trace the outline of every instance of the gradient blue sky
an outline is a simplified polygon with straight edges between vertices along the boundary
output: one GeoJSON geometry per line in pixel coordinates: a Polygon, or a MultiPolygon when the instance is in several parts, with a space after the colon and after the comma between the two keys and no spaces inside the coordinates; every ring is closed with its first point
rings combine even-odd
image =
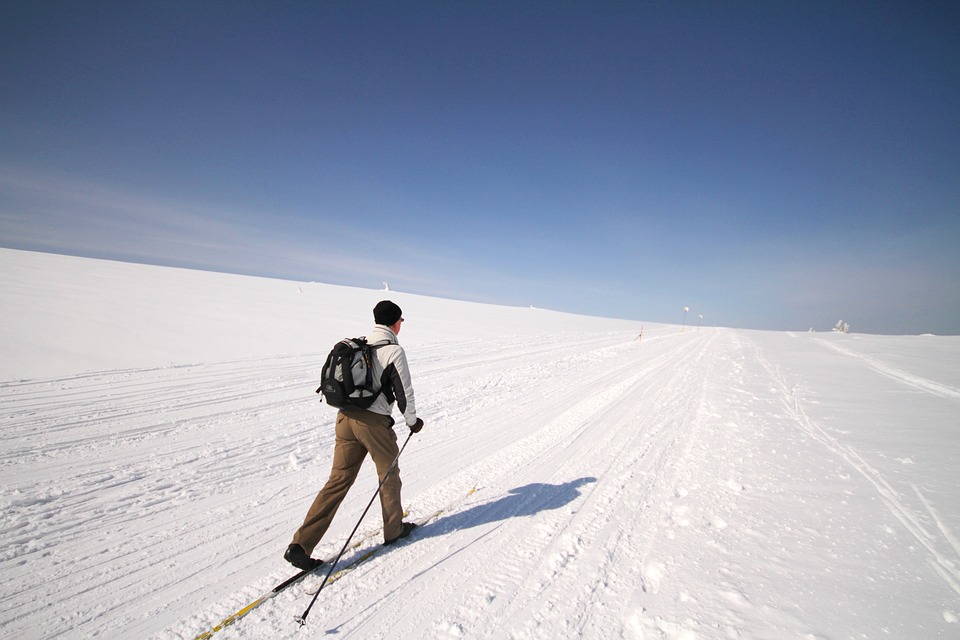
{"type": "Polygon", "coordinates": [[[0,246],[379,288],[387,280],[393,290],[649,321],[681,322],[685,305],[707,325],[825,331],[842,318],[856,331],[879,333],[960,333],[960,2],[181,2],[34,2],[0,4],[0,246]]]}

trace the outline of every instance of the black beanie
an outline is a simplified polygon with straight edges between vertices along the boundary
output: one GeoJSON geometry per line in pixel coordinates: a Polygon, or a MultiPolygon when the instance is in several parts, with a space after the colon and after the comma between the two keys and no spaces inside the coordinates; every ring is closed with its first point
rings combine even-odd
{"type": "Polygon", "coordinates": [[[382,300],[374,307],[373,311],[376,324],[380,325],[391,326],[401,319],[402,315],[402,311],[398,305],[388,300],[382,300]]]}

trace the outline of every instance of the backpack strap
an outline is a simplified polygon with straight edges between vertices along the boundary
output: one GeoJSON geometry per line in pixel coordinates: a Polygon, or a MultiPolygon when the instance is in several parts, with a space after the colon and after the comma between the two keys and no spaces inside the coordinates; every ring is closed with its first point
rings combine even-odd
{"type": "MultiPolygon", "coordinates": [[[[373,364],[369,359],[366,363],[367,366],[365,383],[368,389],[373,384],[373,364]]],[[[383,346],[387,346],[393,343],[387,342],[375,344],[364,343],[371,353],[383,346]]],[[[381,385],[374,397],[380,395],[383,391],[383,387],[381,385]]],[[[352,380],[351,382],[351,387],[353,387],[352,380]]]]}

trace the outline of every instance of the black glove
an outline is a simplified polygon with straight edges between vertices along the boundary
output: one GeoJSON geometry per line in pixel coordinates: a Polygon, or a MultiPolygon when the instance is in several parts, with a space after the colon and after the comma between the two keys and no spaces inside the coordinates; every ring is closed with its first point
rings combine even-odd
{"type": "Polygon", "coordinates": [[[423,427],[424,423],[422,419],[418,418],[414,424],[409,426],[410,431],[413,433],[419,433],[423,427]]]}

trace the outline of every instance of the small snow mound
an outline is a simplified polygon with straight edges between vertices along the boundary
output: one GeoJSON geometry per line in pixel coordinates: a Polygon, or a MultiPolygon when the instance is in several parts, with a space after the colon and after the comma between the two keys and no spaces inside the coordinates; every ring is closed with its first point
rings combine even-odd
{"type": "Polygon", "coordinates": [[[742,484],[733,479],[729,479],[725,484],[728,489],[735,492],[740,492],[744,490],[744,488],[742,484]]]}
{"type": "Polygon", "coordinates": [[[697,640],[698,636],[694,631],[681,624],[676,623],[659,618],[657,618],[657,625],[662,633],[671,640],[697,640]]]}
{"type": "Polygon", "coordinates": [[[629,614],[624,621],[624,627],[622,637],[634,640],[641,640],[645,637],[644,628],[644,620],[643,615],[644,609],[642,608],[629,614]]]}
{"type": "Polygon", "coordinates": [[[720,590],[719,595],[725,599],[731,604],[737,607],[744,608],[749,606],[749,601],[745,594],[741,591],[736,589],[729,589],[725,590],[720,590]]]}
{"type": "Polygon", "coordinates": [[[665,571],[665,566],[657,562],[651,562],[644,564],[642,570],[642,587],[644,592],[654,594],[659,593],[660,584],[665,571]]]}
{"type": "Polygon", "coordinates": [[[690,519],[686,516],[690,508],[686,506],[677,506],[672,509],[670,516],[672,522],[679,527],[686,527],[690,525],[690,519]]]}
{"type": "Polygon", "coordinates": [[[441,620],[437,625],[439,630],[450,637],[459,638],[464,636],[464,630],[463,626],[455,622],[449,622],[441,620]]]}

